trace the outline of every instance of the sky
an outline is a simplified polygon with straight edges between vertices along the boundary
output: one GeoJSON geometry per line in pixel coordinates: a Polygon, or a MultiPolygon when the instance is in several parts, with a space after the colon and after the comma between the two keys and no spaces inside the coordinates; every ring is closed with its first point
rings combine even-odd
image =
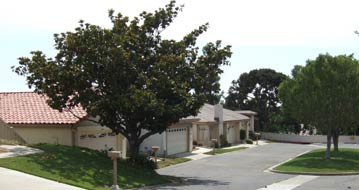
{"type": "MultiPolygon", "coordinates": [[[[184,8],[171,25],[163,34],[163,38],[172,39],[179,39],[199,26],[208,22],[210,26],[208,31],[198,39],[198,44],[204,44],[222,39],[223,45],[231,45],[233,54],[230,60],[232,65],[223,67],[224,72],[221,76],[221,89],[227,93],[233,79],[237,80],[242,73],[261,68],[270,68],[288,75],[295,65],[305,65],[308,59],[314,59],[321,53],[328,53],[332,55],[352,54],[359,59],[359,36],[353,32],[359,29],[359,1],[354,0],[235,0],[177,0],[177,4],[184,4],[184,8]]],[[[46,0],[12,0],[2,2],[0,12],[0,92],[30,91],[26,84],[25,78],[17,75],[12,71],[11,67],[18,64],[17,58],[29,56],[30,51],[40,50],[49,56],[54,56],[56,52],[53,47],[53,34],[74,30],[80,20],[107,28],[112,27],[108,15],[108,10],[112,9],[132,18],[139,15],[143,11],[151,12],[166,5],[170,0],[46,0]]]]}

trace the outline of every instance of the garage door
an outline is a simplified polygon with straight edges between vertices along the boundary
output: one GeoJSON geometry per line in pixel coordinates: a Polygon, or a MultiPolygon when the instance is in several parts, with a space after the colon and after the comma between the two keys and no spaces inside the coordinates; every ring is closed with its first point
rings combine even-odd
{"type": "Polygon", "coordinates": [[[167,154],[170,155],[171,155],[188,151],[187,136],[187,128],[185,127],[181,127],[177,128],[172,128],[167,130],[167,154]]]}
{"type": "Polygon", "coordinates": [[[98,150],[103,150],[116,149],[116,135],[113,133],[108,133],[101,132],[97,133],[93,133],[89,134],[85,133],[80,134],[79,139],[79,146],[82,147],[98,150]]]}
{"type": "Polygon", "coordinates": [[[236,143],[236,132],[235,127],[231,126],[228,128],[228,136],[227,134],[228,140],[227,138],[228,142],[229,143],[233,144],[236,143]]]}

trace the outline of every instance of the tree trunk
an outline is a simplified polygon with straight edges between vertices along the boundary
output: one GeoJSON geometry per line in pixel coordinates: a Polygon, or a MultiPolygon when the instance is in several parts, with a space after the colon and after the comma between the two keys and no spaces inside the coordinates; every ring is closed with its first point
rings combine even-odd
{"type": "Polygon", "coordinates": [[[340,130],[337,129],[333,130],[333,135],[332,133],[333,140],[334,150],[335,152],[339,151],[338,143],[339,139],[339,131],[340,130]]]}
{"type": "Polygon", "coordinates": [[[325,159],[330,159],[330,155],[331,143],[332,134],[331,136],[331,130],[332,129],[328,130],[327,139],[327,147],[325,157],[325,159]]]}
{"type": "Polygon", "coordinates": [[[135,139],[128,139],[129,143],[129,156],[130,158],[134,158],[138,157],[139,153],[140,146],[140,142],[139,144],[135,139]]]}

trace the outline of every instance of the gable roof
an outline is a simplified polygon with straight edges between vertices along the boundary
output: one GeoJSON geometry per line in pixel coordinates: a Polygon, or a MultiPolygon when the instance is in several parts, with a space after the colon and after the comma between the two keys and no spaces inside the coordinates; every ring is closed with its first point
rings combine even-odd
{"type": "MultiPolygon", "coordinates": [[[[0,93],[0,117],[5,123],[12,124],[76,124],[81,120],[68,111],[59,112],[59,111],[52,108],[48,105],[46,101],[48,98],[45,96],[32,92],[7,92],[3,93],[0,93]]],[[[72,111],[75,115],[81,118],[85,118],[88,114],[80,107],[75,107],[72,111]]]]}
{"type": "MultiPolygon", "coordinates": [[[[198,119],[199,122],[216,122],[214,119],[214,105],[208,104],[204,104],[201,108],[197,116],[191,116],[184,118],[184,120],[191,119],[198,119]]],[[[232,121],[249,120],[249,117],[246,116],[231,110],[223,108],[223,121],[232,121]]]]}
{"type": "Polygon", "coordinates": [[[250,116],[257,115],[257,112],[256,112],[249,110],[240,110],[238,111],[234,111],[240,114],[247,115],[245,116],[250,116]]]}

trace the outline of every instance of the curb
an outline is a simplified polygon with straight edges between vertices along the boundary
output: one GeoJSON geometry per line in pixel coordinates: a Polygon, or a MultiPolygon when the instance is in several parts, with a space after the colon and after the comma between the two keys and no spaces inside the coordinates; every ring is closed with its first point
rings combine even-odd
{"type": "Polygon", "coordinates": [[[355,175],[359,175],[359,172],[340,172],[336,173],[326,172],[296,172],[282,171],[270,169],[269,171],[271,172],[284,174],[301,175],[309,175],[326,176],[340,176],[355,175]]]}

